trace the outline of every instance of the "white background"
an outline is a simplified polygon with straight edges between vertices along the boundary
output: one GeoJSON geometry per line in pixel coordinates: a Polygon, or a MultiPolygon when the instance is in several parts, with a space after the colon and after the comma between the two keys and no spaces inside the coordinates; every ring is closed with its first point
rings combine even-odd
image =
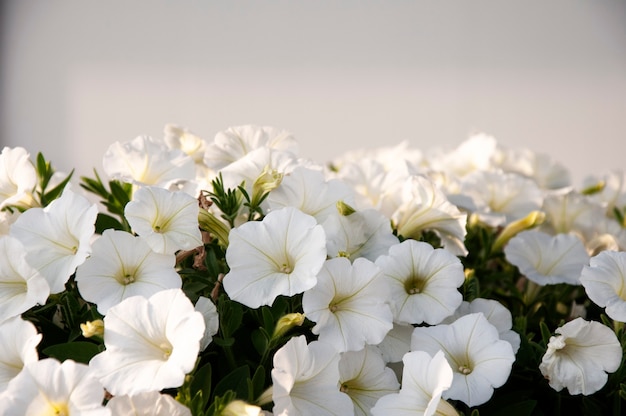
{"type": "Polygon", "coordinates": [[[546,0],[286,1],[34,1],[4,0],[0,17],[0,144],[25,147],[33,154],[41,150],[62,171],[76,166],[79,174],[89,174],[93,166],[101,170],[101,156],[112,141],[127,141],[142,133],[161,137],[164,123],[173,122],[187,127],[209,141],[217,131],[239,124],[271,125],[290,130],[301,143],[301,155],[325,162],[349,149],[395,144],[406,139],[419,149],[456,146],[472,132],[482,131],[494,135],[502,145],[549,153],[570,169],[577,184],[587,174],[600,174],[611,168],[623,168],[626,148],[626,2],[621,0],[546,0]]]}

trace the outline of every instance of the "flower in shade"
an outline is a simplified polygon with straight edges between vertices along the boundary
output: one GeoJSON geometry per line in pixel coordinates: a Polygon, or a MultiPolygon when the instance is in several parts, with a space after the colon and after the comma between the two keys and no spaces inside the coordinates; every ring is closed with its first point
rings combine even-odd
{"type": "Polygon", "coordinates": [[[397,392],[399,388],[398,380],[393,370],[387,367],[380,351],[375,346],[367,346],[361,350],[342,353],[339,363],[340,381],[340,390],[350,396],[354,405],[354,414],[358,416],[365,416],[370,415],[370,410],[381,396],[397,392]]]}
{"type": "Polygon", "coordinates": [[[387,302],[387,290],[386,283],[381,277],[381,270],[373,263],[367,259],[359,258],[352,263],[348,259],[340,257],[326,261],[318,277],[317,285],[305,292],[302,299],[302,307],[307,318],[317,323],[312,329],[313,334],[319,334],[319,339],[333,345],[339,352],[360,350],[367,344],[375,345],[381,342],[392,327],[392,313],[387,302]]]}
{"type": "Polygon", "coordinates": [[[547,350],[542,359],[539,369],[554,390],[559,391],[566,387],[570,395],[582,394],[589,395],[601,389],[606,383],[608,379],[607,373],[615,372],[620,366],[622,359],[622,348],[614,332],[609,328],[598,322],[577,318],[556,329],[555,336],[550,337],[547,350]]]}
{"type": "Polygon", "coordinates": [[[82,264],[90,253],[90,243],[95,230],[95,223],[97,215],[97,207],[82,196],[74,193],[68,185],[59,199],[52,201],[46,208],[32,208],[21,214],[11,228],[11,235],[19,239],[26,249],[26,260],[46,278],[52,294],[61,293],[65,288],[65,284],[78,265],[82,264]]]}
{"type": "Polygon", "coordinates": [[[50,290],[46,280],[39,272],[27,263],[24,248],[20,241],[10,236],[0,236],[0,243],[0,278],[0,321],[21,314],[37,304],[43,305],[47,300],[50,290]]]}
{"type": "Polygon", "coordinates": [[[171,289],[158,292],[149,298],[138,296],[128,298],[110,309],[104,319],[105,326],[104,339],[106,350],[93,357],[89,364],[93,371],[108,391],[115,395],[133,395],[138,393],[178,387],[183,384],[186,374],[193,370],[198,354],[200,342],[205,330],[204,321],[201,313],[195,311],[194,306],[181,289],[171,289]]]}
{"type": "Polygon", "coordinates": [[[0,392],[4,391],[7,387],[10,380],[17,376],[25,365],[38,361],[38,357],[37,346],[42,339],[42,335],[38,333],[35,327],[31,322],[23,320],[20,316],[16,316],[0,323],[0,365],[0,392]]]}
{"type": "Polygon", "coordinates": [[[34,189],[37,183],[37,177],[35,167],[29,159],[30,155],[24,148],[20,147],[11,148],[5,146],[0,154],[0,209],[12,205],[22,205],[23,199],[30,200],[30,194],[34,189]]]}
{"type": "Polygon", "coordinates": [[[540,285],[566,283],[575,285],[579,284],[580,273],[589,260],[589,256],[581,240],[573,234],[558,234],[553,236],[537,230],[528,230],[520,233],[511,239],[504,249],[505,256],[508,261],[519,268],[520,272],[530,280],[540,285]]]}
{"type": "Polygon", "coordinates": [[[103,232],[102,236],[93,243],[93,254],[77,269],[76,280],[80,294],[85,300],[95,303],[100,314],[106,314],[109,309],[123,300],[133,296],[149,297],[158,291],[169,289],[180,288],[182,284],[181,279],[174,267],[176,262],[174,254],[163,254],[152,251],[148,244],[140,238],[124,231],[109,229],[103,232]]]}
{"type": "Polygon", "coordinates": [[[219,318],[216,306],[214,305],[212,301],[205,297],[200,296],[196,302],[195,306],[195,310],[201,313],[204,319],[205,325],[205,332],[200,343],[200,350],[202,351],[209,345],[212,340],[213,335],[217,334],[219,327],[219,318]]]}
{"type": "Polygon", "coordinates": [[[106,407],[110,410],[112,415],[154,416],[191,416],[191,411],[187,407],[175,400],[172,396],[155,391],[141,393],[131,396],[126,395],[113,397],[107,403],[106,407]]]}
{"type": "Polygon", "coordinates": [[[153,187],[144,187],[137,190],[133,196],[133,200],[128,203],[124,210],[125,216],[134,232],[141,236],[150,246],[153,250],[160,253],[171,254],[179,250],[190,250],[203,244],[198,222],[199,209],[198,202],[195,198],[181,191],[172,192],[163,188],[153,187]]]}
{"type": "Polygon", "coordinates": [[[393,393],[380,398],[371,412],[373,416],[382,416],[391,415],[398,416],[439,415],[457,415],[456,410],[449,404],[441,399],[442,392],[451,386],[453,378],[453,373],[443,353],[439,351],[432,358],[428,353],[421,351],[414,351],[406,354],[403,358],[404,365],[402,377],[402,387],[398,393],[393,393]]]}
{"type": "Polygon", "coordinates": [[[383,271],[383,275],[390,292],[390,302],[394,316],[394,321],[398,323],[419,324],[425,322],[429,324],[436,324],[440,322],[446,317],[452,314],[462,301],[462,296],[458,289],[463,283],[465,279],[462,264],[458,258],[445,249],[434,249],[430,244],[413,240],[406,240],[402,243],[392,246],[389,250],[389,255],[380,256],[375,262],[383,271]]]}
{"type": "Polygon", "coordinates": [[[322,267],[326,258],[326,244],[324,230],[312,217],[292,207],[286,207],[269,213],[262,221],[248,222],[231,230],[229,236],[229,245],[226,252],[226,260],[230,269],[223,279],[223,286],[230,298],[252,308],[257,308],[263,305],[271,305],[276,297],[280,295],[292,296],[312,288],[317,282],[317,274],[322,267]]]}
{"type": "Polygon", "coordinates": [[[123,142],[116,142],[109,146],[103,157],[103,169],[113,179],[140,185],[154,185],[166,187],[178,181],[194,180],[195,176],[195,166],[192,158],[179,149],[169,149],[164,140],[158,140],[148,136],[139,136],[131,141],[123,142]]]}
{"type": "Polygon", "coordinates": [[[414,330],[411,343],[411,350],[416,351],[421,350],[433,355],[442,350],[453,371],[453,379],[450,388],[442,394],[445,399],[459,400],[471,407],[486,403],[491,397],[495,388],[502,386],[508,379],[515,357],[510,343],[500,339],[498,331],[495,326],[489,323],[482,313],[474,313],[460,318],[450,325],[441,324],[433,327],[418,327],[414,330]]]}
{"type": "Polygon", "coordinates": [[[104,398],[104,388],[93,375],[89,367],[68,359],[61,363],[55,359],[49,358],[27,364],[21,372],[10,382],[6,391],[2,394],[0,402],[0,415],[65,415],[76,414],[94,416],[100,416],[111,415],[110,410],[102,406],[104,398]]]}
{"type": "Polygon", "coordinates": [[[626,322],[626,252],[603,251],[590,259],[590,264],[584,267],[580,276],[580,280],[589,298],[600,307],[605,307],[606,314],[613,319],[622,322],[626,322]]]}
{"type": "Polygon", "coordinates": [[[393,327],[387,334],[381,343],[376,346],[381,350],[384,361],[390,363],[397,363],[402,361],[402,357],[408,352],[410,351],[411,339],[414,328],[412,325],[394,323],[393,327]]]}
{"type": "Polygon", "coordinates": [[[334,415],[341,416],[354,414],[354,407],[352,401],[349,396],[339,390],[338,386],[339,380],[339,354],[332,345],[319,341],[315,341],[307,345],[305,336],[298,336],[291,339],[275,353],[273,361],[274,366],[271,372],[273,387],[272,398],[274,402],[273,412],[275,416],[318,415],[334,415]]]}

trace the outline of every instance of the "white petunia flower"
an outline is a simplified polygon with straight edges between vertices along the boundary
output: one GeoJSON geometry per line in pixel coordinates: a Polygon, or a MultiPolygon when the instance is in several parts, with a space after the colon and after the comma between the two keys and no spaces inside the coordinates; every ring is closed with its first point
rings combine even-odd
{"type": "Polygon", "coordinates": [[[559,391],[566,387],[570,395],[582,394],[589,395],[601,389],[606,384],[608,377],[607,373],[615,372],[619,368],[622,358],[622,348],[614,332],[609,328],[598,322],[578,318],[556,329],[556,335],[551,337],[545,354],[539,367],[541,372],[554,390],[559,391]]]}
{"type": "Polygon", "coordinates": [[[498,167],[507,172],[514,172],[525,176],[534,180],[540,188],[550,190],[562,189],[571,185],[571,180],[569,171],[562,165],[552,159],[550,155],[543,153],[539,153],[526,149],[501,149],[496,158],[498,167]]]}
{"type": "Polygon", "coordinates": [[[405,324],[420,324],[424,322],[431,324],[438,324],[446,317],[451,315],[462,302],[462,296],[458,289],[463,283],[465,279],[462,264],[458,258],[445,249],[434,249],[430,244],[413,240],[407,240],[390,248],[389,255],[379,257],[375,263],[383,270],[384,279],[387,283],[390,293],[390,300],[395,322],[405,324]]]}
{"type": "Polygon", "coordinates": [[[520,272],[530,280],[540,285],[544,285],[564,283],[579,285],[579,277],[582,269],[589,261],[589,256],[581,240],[574,235],[566,234],[560,234],[552,236],[537,230],[529,230],[521,232],[511,239],[504,249],[505,256],[508,261],[519,268],[520,272]]]}
{"type": "Polygon", "coordinates": [[[12,205],[23,205],[24,200],[30,200],[33,191],[37,183],[37,177],[35,167],[29,159],[30,155],[24,148],[20,147],[11,148],[5,146],[0,154],[0,209],[12,205]]]}
{"type": "Polygon", "coordinates": [[[372,416],[385,416],[389,415],[400,416],[437,415],[454,415],[458,414],[451,405],[441,399],[442,392],[450,387],[453,379],[453,373],[443,353],[439,351],[432,358],[428,353],[421,351],[412,351],[403,357],[404,366],[402,378],[402,387],[399,392],[382,397],[371,410],[372,416]]]}
{"type": "Polygon", "coordinates": [[[158,292],[148,299],[138,296],[128,298],[110,309],[104,319],[105,328],[104,339],[106,350],[93,357],[89,365],[107,390],[114,395],[132,395],[143,392],[154,391],[182,386],[187,374],[193,370],[199,351],[199,344],[205,331],[204,320],[201,313],[195,311],[192,303],[180,289],[171,289],[158,292]]]}
{"type": "Polygon", "coordinates": [[[95,204],[91,204],[86,198],[74,193],[68,185],[59,199],[52,201],[46,208],[32,208],[21,214],[11,228],[11,235],[19,239],[26,249],[26,260],[45,277],[50,287],[50,292],[54,294],[62,292],[69,277],[74,273],[77,266],[83,263],[89,254],[91,239],[95,231],[95,223],[97,215],[97,208],[95,204]]]}
{"type": "Polygon", "coordinates": [[[441,322],[444,324],[450,324],[461,317],[467,315],[474,313],[482,313],[489,322],[498,330],[500,338],[510,343],[515,355],[518,351],[521,343],[520,335],[516,332],[512,330],[512,315],[510,311],[498,301],[491,299],[478,298],[470,302],[463,301],[455,313],[441,322]]]}
{"type": "Polygon", "coordinates": [[[400,386],[393,370],[387,367],[378,348],[371,346],[367,346],[361,350],[342,353],[339,363],[340,381],[340,390],[350,396],[354,405],[354,416],[367,416],[371,414],[370,410],[376,403],[380,397],[397,392],[400,386]]]}
{"type": "Polygon", "coordinates": [[[267,199],[270,211],[289,206],[296,207],[303,212],[316,218],[317,222],[322,224],[326,218],[337,212],[336,204],[339,200],[351,204],[353,197],[353,192],[348,185],[337,179],[326,181],[322,172],[304,167],[297,167],[289,174],[284,177],[278,188],[272,190],[267,199]]]}
{"type": "Polygon", "coordinates": [[[107,416],[111,414],[109,410],[101,405],[104,399],[104,388],[94,377],[89,367],[71,360],[66,360],[62,363],[50,358],[27,364],[19,375],[11,381],[0,402],[0,415],[65,415],[76,414],[94,416],[107,416]]]}
{"type": "Polygon", "coordinates": [[[164,140],[167,146],[171,149],[177,149],[181,150],[193,159],[198,169],[204,166],[204,154],[208,145],[208,143],[187,129],[183,127],[173,124],[166,124],[164,128],[164,140]]]}
{"type": "Polygon", "coordinates": [[[388,363],[398,363],[402,361],[402,357],[408,352],[410,351],[411,339],[414,328],[412,325],[399,324],[394,323],[393,327],[387,334],[381,343],[376,346],[381,350],[384,361],[388,363]]]}
{"type": "Polygon", "coordinates": [[[291,339],[275,353],[273,361],[274,366],[271,372],[273,387],[272,398],[274,402],[273,414],[277,416],[320,415],[318,416],[331,415],[343,416],[353,414],[354,408],[352,401],[349,396],[339,390],[339,354],[332,345],[319,341],[315,341],[307,345],[305,336],[299,336],[291,339]]]}
{"type": "Polygon", "coordinates": [[[269,213],[261,222],[248,222],[230,231],[226,259],[230,269],[223,279],[223,286],[230,298],[251,308],[272,304],[277,296],[282,295],[291,296],[309,289],[317,283],[317,274],[322,267],[326,258],[325,236],[323,228],[313,218],[292,207],[286,207],[269,213]]]}
{"type": "Polygon", "coordinates": [[[204,319],[205,325],[205,331],[203,337],[200,342],[200,352],[205,350],[212,340],[213,335],[217,334],[219,327],[219,318],[216,306],[210,299],[200,296],[196,302],[195,306],[195,310],[201,313],[204,319]]]}
{"type": "Polygon", "coordinates": [[[35,269],[27,263],[25,249],[21,242],[15,238],[7,235],[0,237],[0,279],[0,321],[19,315],[37,304],[44,305],[50,292],[49,286],[45,278],[35,269]]]}
{"type": "Polygon", "coordinates": [[[131,141],[113,143],[106,151],[102,162],[104,170],[110,178],[139,185],[153,185],[166,187],[178,181],[194,180],[195,176],[194,160],[179,149],[169,149],[163,140],[158,140],[148,136],[139,136],[131,141]]]}
{"type": "Polygon", "coordinates": [[[347,258],[334,258],[326,261],[318,277],[317,285],[305,292],[302,299],[302,307],[307,318],[317,323],[312,329],[313,334],[319,334],[319,339],[332,344],[339,352],[360,350],[367,344],[375,345],[381,342],[392,327],[392,314],[388,304],[386,283],[381,278],[381,270],[373,263],[366,259],[360,258],[351,263],[347,258]]]}
{"type": "Polygon", "coordinates": [[[99,312],[104,315],[112,307],[118,304],[125,299],[134,296],[142,296],[146,298],[161,290],[180,288],[182,284],[181,279],[175,269],[176,260],[174,254],[163,254],[154,252],[143,239],[124,231],[108,229],[93,244],[93,254],[76,270],[76,282],[82,297],[88,301],[96,304],[99,312]]]}
{"type": "Polygon", "coordinates": [[[542,210],[546,215],[546,221],[542,224],[542,228],[551,234],[568,233],[574,233],[582,238],[594,234],[593,230],[598,218],[605,217],[605,212],[603,207],[599,204],[594,202],[588,197],[572,191],[565,194],[549,194],[544,200],[542,210]]]}
{"type": "Polygon", "coordinates": [[[453,150],[448,152],[440,152],[436,155],[430,155],[427,159],[427,163],[430,168],[434,170],[446,172],[458,177],[462,177],[476,171],[485,171],[492,170],[494,166],[494,159],[498,153],[498,145],[495,138],[483,133],[480,133],[472,135],[453,150]]]}
{"type": "Polygon", "coordinates": [[[603,251],[590,259],[590,265],[584,267],[581,274],[580,280],[589,298],[600,307],[605,307],[606,314],[613,319],[622,322],[626,322],[626,252],[603,251]]]}
{"type": "Polygon", "coordinates": [[[42,339],[42,335],[38,333],[35,327],[31,322],[23,320],[20,316],[16,316],[0,323],[0,365],[0,392],[4,391],[12,379],[17,376],[25,365],[38,361],[38,357],[37,346],[42,339]]]}
{"type": "Polygon", "coordinates": [[[441,190],[437,188],[436,184],[423,176],[412,176],[405,182],[400,196],[401,202],[393,212],[391,218],[399,234],[407,238],[419,238],[424,231],[434,231],[440,238],[444,247],[456,255],[467,255],[467,250],[464,244],[466,233],[466,227],[467,215],[460,212],[457,207],[451,204],[441,190]]]}
{"type": "Polygon", "coordinates": [[[133,200],[128,203],[124,210],[125,216],[134,232],[141,236],[150,246],[156,252],[167,254],[172,254],[179,250],[190,250],[203,244],[198,222],[199,207],[197,199],[181,191],[172,192],[163,188],[153,187],[144,187],[137,190],[133,196],[133,200]]]}
{"type": "Polygon", "coordinates": [[[471,407],[486,403],[491,397],[495,388],[502,386],[508,379],[515,357],[510,343],[500,339],[497,328],[489,323],[482,313],[477,313],[464,316],[449,325],[440,324],[432,327],[416,327],[412,337],[411,347],[412,351],[423,351],[433,355],[442,350],[453,371],[453,380],[449,389],[443,393],[443,398],[459,400],[471,407]]]}
{"type": "Polygon", "coordinates": [[[187,407],[175,400],[172,396],[155,391],[149,391],[130,396],[126,395],[113,397],[107,403],[106,408],[110,410],[112,415],[154,416],[191,416],[191,411],[187,407]]]}

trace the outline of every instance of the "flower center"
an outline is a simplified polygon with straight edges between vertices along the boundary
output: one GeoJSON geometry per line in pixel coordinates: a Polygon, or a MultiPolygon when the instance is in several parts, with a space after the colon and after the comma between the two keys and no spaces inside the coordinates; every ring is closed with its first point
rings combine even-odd
{"type": "Polygon", "coordinates": [[[404,287],[407,294],[411,295],[418,294],[423,292],[426,285],[427,280],[419,276],[411,275],[404,283],[404,287]]]}
{"type": "Polygon", "coordinates": [[[50,406],[49,411],[44,413],[44,414],[52,416],[66,416],[70,415],[70,413],[68,407],[66,403],[51,403],[50,406]]]}
{"type": "Polygon", "coordinates": [[[340,391],[344,393],[348,393],[349,389],[349,387],[347,383],[343,383],[340,387],[340,391]]]}
{"type": "Polygon", "coordinates": [[[123,285],[128,285],[133,283],[137,280],[136,275],[136,270],[121,270],[119,274],[115,277],[118,282],[123,285]]]}
{"type": "Polygon", "coordinates": [[[163,352],[162,360],[168,360],[172,353],[173,349],[172,345],[169,342],[165,341],[159,345],[159,349],[163,352]]]}
{"type": "Polygon", "coordinates": [[[458,367],[458,370],[461,374],[466,375],[470,374],[472,371],[471,367],[468,365],[463,364],[458,367]]]}

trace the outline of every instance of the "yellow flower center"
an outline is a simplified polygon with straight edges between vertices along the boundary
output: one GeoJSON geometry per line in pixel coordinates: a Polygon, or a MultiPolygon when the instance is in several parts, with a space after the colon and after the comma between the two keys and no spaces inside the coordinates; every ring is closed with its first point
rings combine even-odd
{"type": "Polygon", "coordinates": [[[422,293],[426,285],[427,280],[420,276],[412,275],[409,279],[405,280],[404,285],[405,290],[407,294],[412,295],[422,293]]]}
{"type": "Polygon", "coordinates": [[[471,367],[468,365],[467,365],[464,364],[459,366],[458,370],[461,374],[466,375],[470,374],[472,371],[471,367]]]}

